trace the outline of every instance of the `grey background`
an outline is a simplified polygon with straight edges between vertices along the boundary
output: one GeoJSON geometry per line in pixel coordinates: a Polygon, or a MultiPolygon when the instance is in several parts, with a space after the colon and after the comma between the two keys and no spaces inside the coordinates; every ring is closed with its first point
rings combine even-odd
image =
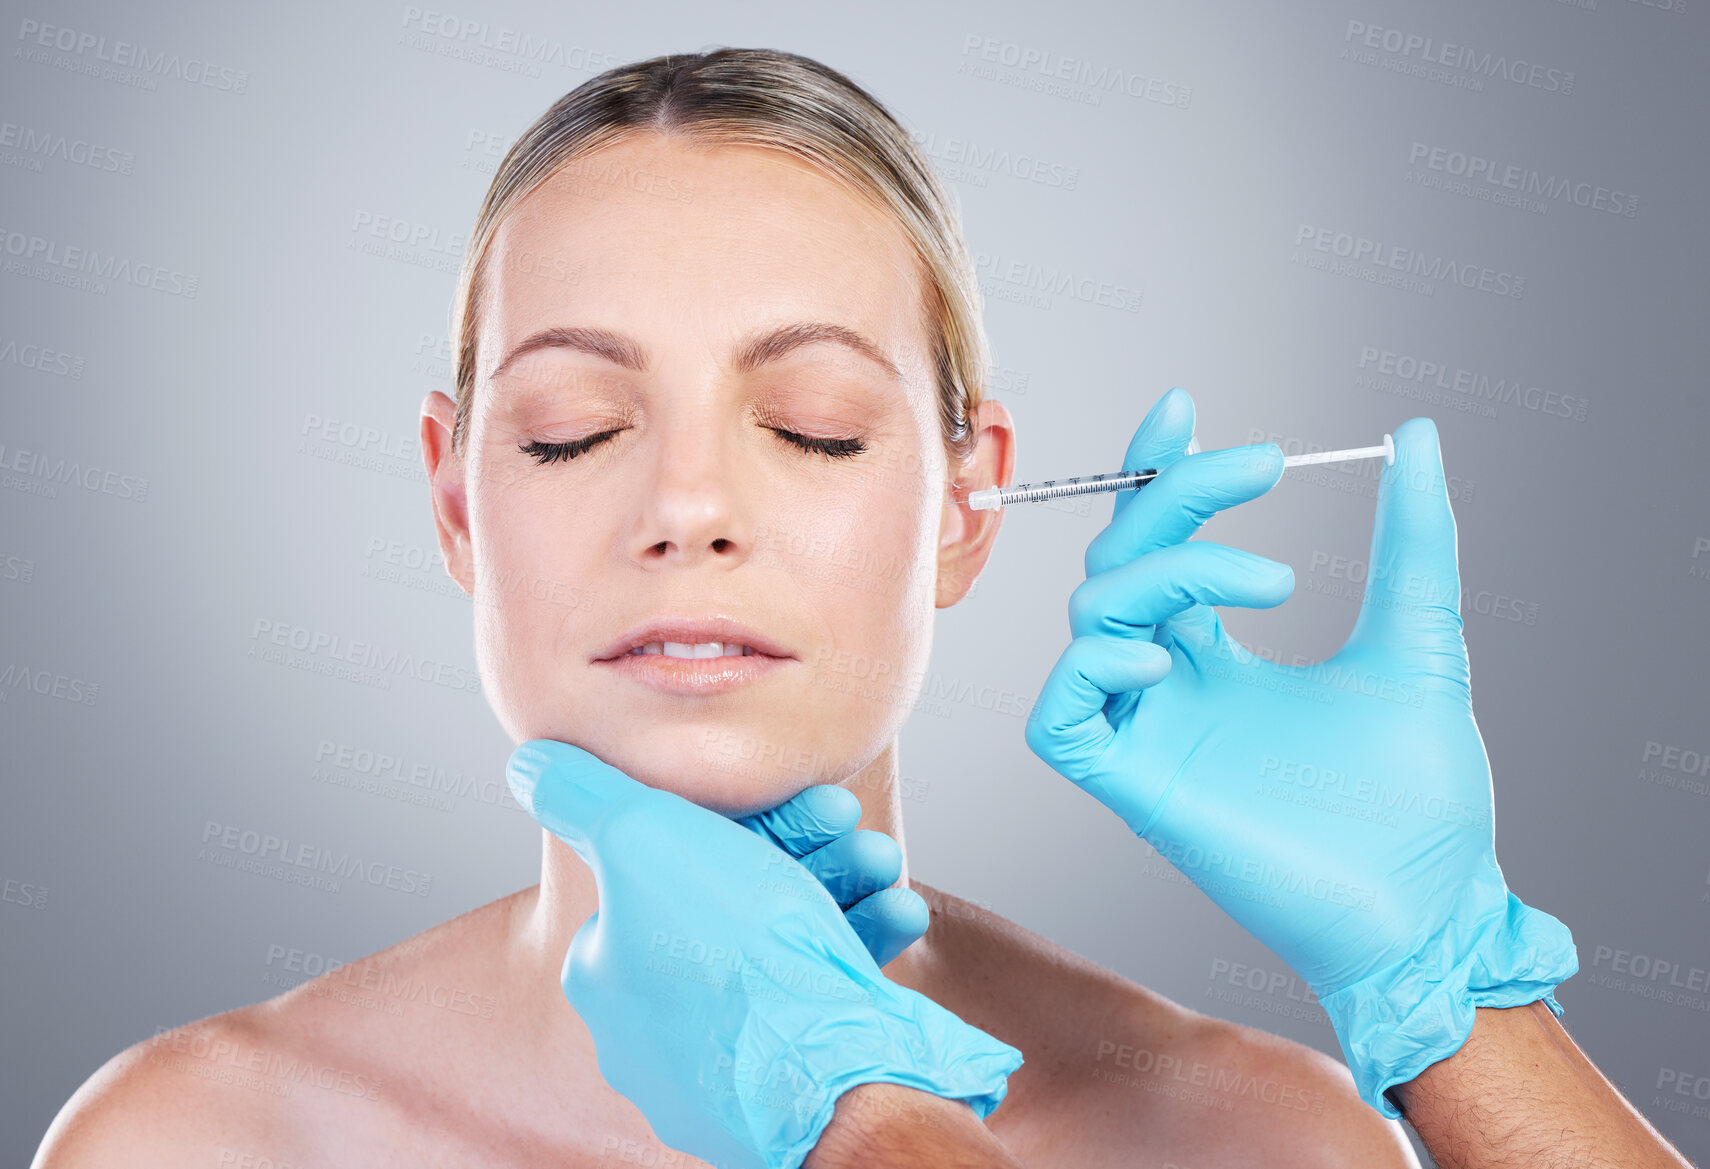
{"type": "MultiPolygon", "coordinates": [[[[1114,468],[1145,408],[1172,384],[1196,395],[1201,444],[1365,445],[1417,413],[1437,419],[1456,502],[1476,709],[1496,775],[1498,853],[1513,890],[1573,928],[1583,972],[1560,989],[1570,1031],[1637,1106],[1692,1158],[1710,1158],[1710,1103],[1657,1088],[1664,1075],[1710,1076],[1710,798],[1703,774],[1710,583],[1705,207],[1710,39],[1706,0],[1552,2],[867,5],[806,12],[755,4],[614,6],[462,1],[450,15],[558,43],[563,59],[544,64],[422,31],[407,5],[296,4],[241,13],[207,2],[147,14],[121,4],[7,5],[0,158],[0,403],[0,738],[0,1162],[23,1165],[66,1096],[112,1054],[160,1029],[268,997],[294,982],[280,949],[350,961],[536,880],[537,829],[501,795],[508,743],[470,678],[471,606],[436,566],[386,565],[435,547],[414,435],[422,395],[450,384],[445,339],[456,258],[503,144],[561,94],[608,65],[715,44],[779,46],[822,59],[872,89],[925,141],[955,185],[984,275],[998,390],[1020,424],[1020,480],[1114,468]],[[425,896],[348,881],[336,893],[221,866],[203,840],[210,822],[382,860],[431,878],[425,896]],[[1524,277],[1520,298],[1433,281],[1430,295],[1309,267],[1302,224],[1524,277]],[[251,657],[261,619],[443,662],[454,685],[393,676],[386,689],[251,657]],[[1630,217],[1549,197],[1519,208],[1409,180],[1445,176],[1409,159],[1418,143],[1636,197],[1630,217]],[[1585,404],[1582,419],[1451,389],[1432,402],[1359,381],[1366,348],[1427,360],[1585,404]],[[1541,64],[1543,84],[1396,70],[1419,54],[1348,58],[1350,21],[1541,64]],[[152,74],[152,89],[103,73],[95,52],[41,49],[21,33],[31,20],[215,63],[220,88],[152,74]],[[17,254],[34,238],[177,272],[177,293],[109,278],[104,289],[71,288],[17,254]],[[463,779],[467,793],[432,797],[394,777],[316,771],[324,744],[380,752],[463,779]],[[1155,78],[1150,98],[1078,83],[1040,92],[1041,72],[1002,63],[1018,55],[1155,78]],[[1140,312],[1020,289],[1016,264],[1141,292],[1140,312]],[[434,236],[420,247],[365,254],[360,217],[395,216],[434,236]],[[104,146],[101,168],[21,146],[23,132],[104,146]],[[56,484],[17,451],[116,475],[56,484]],[[307,441],[311,416],[355,426],[353,443],[307,441]]],[[[1019,719],[953,695],[969,680],[1030,700],[1066,640],[1065,603],[1109,500],[1080,513],[1016,508],[974,596],[941,616],[929,689],[903,737],[913,871],[1186,1004],[1336,1052],[1334,1035],[1297,988],[1253,990],[1232,969],[1283,966],[1022,745],[1019,719]]],[[[1294,564],[1298,595],[1275,612],[1227,614],[1235,635],[1274,654],[1328,656],[1353,624],[1359,587],[1334,557],[1366,558],[1373,486],[1357,469],[1298,479],[1215,523],[1214,537],[1294,564]]]]}

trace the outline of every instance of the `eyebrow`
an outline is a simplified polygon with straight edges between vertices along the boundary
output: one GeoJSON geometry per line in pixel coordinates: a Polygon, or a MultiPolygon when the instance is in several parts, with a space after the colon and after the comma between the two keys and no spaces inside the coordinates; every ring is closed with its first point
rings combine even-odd
{"type": "MultiPolygon", "coordinates": [[[[803,346],[827,342],[843,346],[877,364],[893,379],[900,379],[900,370],[877,345],[853,329],[835,323],[808,321],[787,325],[754,335],[738,347],[732,364],[738,373],[748,373],[803,346]]],[[[633,339],[605,329],[581,327],[549,327],[529,335],[510,350],[490,378],[500,378],[518,359],[539,349],[563,348],[585,353],[640,373],[649,366],[646,351],[633,339]]]]}

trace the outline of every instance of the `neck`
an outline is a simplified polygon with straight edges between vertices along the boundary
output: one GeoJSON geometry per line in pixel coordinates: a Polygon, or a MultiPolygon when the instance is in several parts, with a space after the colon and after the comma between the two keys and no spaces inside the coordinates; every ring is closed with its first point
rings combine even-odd
{"type": "MultiPolygon", "coordinates": [[[[573,936],[599,907],[597,888],[592,871],[569,846],[545,829],[541,880],[532,904],[525,916],[523,948],[535,970],[527,985],[540,988],[547,1001],[540,1004],[546,1017],[562,1016],[565,1005],[559,979],[563,962],[573,936]]],[[[897,765],[898,747],[894,740],[871,763],[838,784],[854,793],[862,807],[858,828],[880,831],[890,835],[903,851],[903,864],[898,886],[909,887],[910,879],[901,809],[897,765]]],[[[903,985],[912,985],[928,960],[928,940],[924,938],[884,968],[886,977],[903,985]]]]}

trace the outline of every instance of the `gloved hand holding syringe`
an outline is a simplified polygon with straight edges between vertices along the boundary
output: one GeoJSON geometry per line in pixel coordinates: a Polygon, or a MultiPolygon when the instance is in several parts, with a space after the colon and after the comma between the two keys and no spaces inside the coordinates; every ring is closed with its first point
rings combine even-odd
{"type": "MultiPolygon", "coordinates": [[[[1009,488],[992,488],[971,492],[967,498],[971,510],[999,509],[1010,504],[1040,501],[1078,495],[1136,489],[1145,485],[1162,473],[1157,467],[1134,471],[1126,471],[1025,484],[1009,488]]],[[[1387,466],[1394,463],[1393,437],[1386,433],[1381,444],[1375,446],[1284,456],[1284,470],[1295,467],[1383,457],[1387,466]]]]}
{"type": "Polygon", "coordinates": [[[1495,857],[1493,778],[1471,703],[1469,656],[1463,635],[1456,531],[1435,425],[1426,417],[1407,420],[1379,447],[1288,457],[1273,443],[1193,454],[1194,406],[1187,392],[1172,388],[1146,415],[1124,455],[1125,472],[1023,498],[1149,485],[1115,497],[1112,519],[1087,546],[1085,579],[1068,599],[1070,640],[1039,692],[1026,724],[1025,742],[1042,760],[1100,802],[1308,983],[1332,1023],[1362,1099],[1389,1117],[1401,1115],[1390,1093],[1461,1050],[1479,1009],[1544,1005],[1559,1015],[1553,989],[1579,966],[1569,929],[1511,893],[1495,857]],[[1271,491],[1289,466],[1380,456],[1375,521],[1359,616],[1341,649],[1322,662],[1282,664],[1241,645],[1223,625],[1219,608],[1270,609],[1289,598],[1296,582],[1288,564],[1195,537],[1208,519],[1271,491]]]}

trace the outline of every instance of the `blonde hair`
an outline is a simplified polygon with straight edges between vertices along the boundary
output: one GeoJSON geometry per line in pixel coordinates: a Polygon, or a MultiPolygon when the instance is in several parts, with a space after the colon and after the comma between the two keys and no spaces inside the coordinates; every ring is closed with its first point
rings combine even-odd
{"type": "Polygon", "coordinates": [[[561,97],[512,144],[499,165],[482,204],[462,266],[451,323],[456,356],[456,410],[452,447],[460,449],[467,431],[475,378],[479,303],[488,248],[502,221],[535,189],[562,168],[602,148],[646,132],[679,133],[697,141],[752,146],[785,152],[811,163],[894,216],[918,252],[925,279],[923,311],[937,388],[941,430],[953,463],[960,463],[974,447],[969,418],[984,397],[988,356],[978,284],[955,207],[915,142],[878,101],[841,73],[809,58],[777,50],[724,48],[709,53],[666,55],[606,71],[561,97]]]}

